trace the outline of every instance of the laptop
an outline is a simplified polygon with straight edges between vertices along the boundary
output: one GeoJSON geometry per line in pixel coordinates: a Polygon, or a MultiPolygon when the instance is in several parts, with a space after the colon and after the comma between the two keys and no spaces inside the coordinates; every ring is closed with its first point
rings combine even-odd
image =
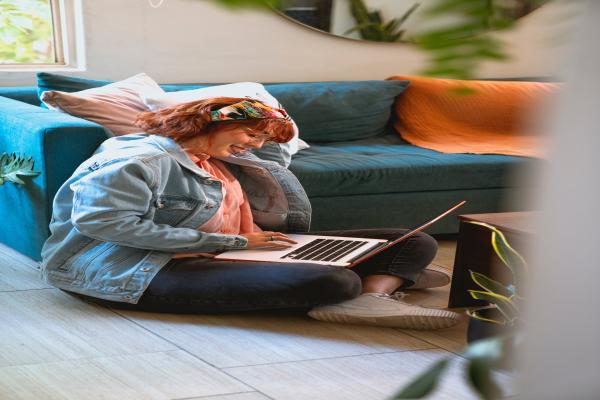
{"type": "Polygon", "coordinates": [[[351,268],[423,230],[454,211],[464,205],[467,201],[462,201],[430,220],[409,231],[397,239],[391,240],[351,237],[326,236],[303,234],[287,234],[288,237],[298,243],[286,249],[266,249],[236,250],[226,251],[216,256],[214,259],[248,261],[262,261],[282,263],[309,263],[347,267],[351,268]]]}

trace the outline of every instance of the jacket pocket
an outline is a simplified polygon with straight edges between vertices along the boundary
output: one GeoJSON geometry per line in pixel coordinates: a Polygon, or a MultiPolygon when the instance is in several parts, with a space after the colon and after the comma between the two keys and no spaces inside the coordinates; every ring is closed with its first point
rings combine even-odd
{"type": "Polygon", "coordinates": [[[182,196],[162,194],[157,196],[153,205],[155,209],[153,220],[156,224],[165,224],[173,226],[176,225],[185,219],[202,203],[200,200],[182,196]]]}
{"type": "Polygon", "coordinates": [[[92,283],[96,287],[104,287],[123,288],[130,279],[124,277],[130,276],[140,261],[146,257],[152,251],[141,249],[137,249],[128,247],[116,246],[109,252],[105,252],[95,257],[85,270],[85,280],[92,283]]]}
{"type": "Polygon", "coordinates": [[[80,281],[83,277],[87,268],[99,257],[103,254],[110,251],[116,244],[109,242],[103,242],[93,241],[87,245],[78,252],[72,256],[55,271],[50,272],[61,280],[69,280],[73,282],[80,281]]]}

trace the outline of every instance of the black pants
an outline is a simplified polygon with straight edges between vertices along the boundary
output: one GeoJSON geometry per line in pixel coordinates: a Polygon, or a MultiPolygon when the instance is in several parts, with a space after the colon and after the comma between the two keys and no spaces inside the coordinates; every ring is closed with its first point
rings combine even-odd
{"type": "MultiPolygon", "coordinates": [[[[352,299],[361,293],[361,277],[378,274],[399,276],[405,280],[404,286],[412,285],[419,274],[433,259],[437,250],[436,240],[426,234],[420,233],[350,269],[305,263],[284,264],[280,263],[213,260],[209,258],[181,258],[170,261],[155,277],[137,304],[122,303],[93,300],[113,307],[158,312],[187,313],[214,313],[287,308],[305,308],[352,299]]],[[[351,236],[368,238],[395,239],[407,230],[395,229],[363,229],[350,231],[332,231],[313,233],[337,236],[351,236]]]]}

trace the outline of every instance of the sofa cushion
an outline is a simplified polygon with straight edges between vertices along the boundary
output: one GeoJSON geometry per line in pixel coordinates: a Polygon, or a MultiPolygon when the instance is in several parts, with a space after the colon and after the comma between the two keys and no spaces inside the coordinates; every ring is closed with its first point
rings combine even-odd
{"type": "Polygon", "coordinates": [[[406,81],[377,81],[317,82],[270,84],[266,86],[268,91],[279,100],[300,127],[300,137],[309,142],[321,143],[363,139],[383,134],[390,119],[392,106],[396,97],[402,93],[410,83],[406,81]],[[389,84],[395,82],[399,84],[389,84]]]}
{"type": "MultiPolygon", "coordinates": [[[[394,101],[409,85],[409,81],[374,81],[274,83],[264,85],[268,92],[281,102],[300,129],[300,138],[310,142],[334,142],[348,140],[357,140],[381,135],[389,122],[394,101]]],[[[67,92],[73,92],[106,85],[112,81],[93,80],[46,73],[37,73],[38,94],[45,90],[55,90],[67,92]]],[[[202,88],[217,85],[218,83],[200,84],[161,84],[161,88],[167,92],[202,88]]]]}
{"type": "Polygon", "coordinates": [[[310,197],[321,197],[351,195],[470,189],[499,188],[514,186],[511,180],[515,169],[534,162],[528,158],[498,155],[445,154],[411,145],[401,139],[394,132],[383,136],[357,141],[322,144],[316,144],[294,156],[290,169],[298,178],[310,197]]]}

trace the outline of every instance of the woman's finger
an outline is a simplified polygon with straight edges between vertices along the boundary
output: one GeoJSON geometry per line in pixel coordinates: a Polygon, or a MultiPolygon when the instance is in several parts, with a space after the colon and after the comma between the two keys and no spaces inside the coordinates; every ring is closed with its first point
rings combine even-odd
{"type": "Polygon", "coordinates": [[[280,240],[276,241],[265,240],[265,241],[259,244],[260,247],[264,247],[272,249],[281,249],[288,248],[292,247],[292,244],[288,243],[285,242],[280,240]]]}
{"type": "Polygon", "coordinates": [[[268,242],[270,243],[264,246],[270,249],[287,249],[293,247],[291,246],[293,245],[280,242],[268,242]]]}
{"type": "Polygon", "coordinates": [[[275,236],[273,237],[274,241],[285,242],[292,244],[296,244],[299,243],[291,239],[286,236],[281,237],[275,236]]]}
{"type": "Polygon", "coordinates": [[[286,235],[280,232],[267,232],[267,240],[272,241],[282,241],[287,242],[293,244],[297,244],[297,242],[291,239],[286,235]]]}

